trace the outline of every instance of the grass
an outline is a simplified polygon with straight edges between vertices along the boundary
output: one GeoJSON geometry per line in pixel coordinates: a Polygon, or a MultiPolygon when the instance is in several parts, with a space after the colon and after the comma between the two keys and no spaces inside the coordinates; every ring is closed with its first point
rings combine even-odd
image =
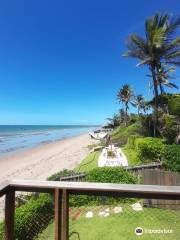
{"type": "MultiPolygon", "coordinates": [[[[142,212],[137,212],[133,211],[130,205],[127,204],[121,205],[123,208],[123,213],[117,213],[119,214],[112,213],[107,217],[99,217],[98,214],[99,211],[105,210],[106,206],[87,207],[82,209],[82,214],[79,219],[75,220],[70,220],[70,232],[74,231],[79,233],[81,240],[120,240],[118,239],[125,240],[138,239],[149,240],[153,239],[160,240],[169,239],[178,240],[180,233],[180,222],[178,222],[180,214],[180,212],[178,211],[164,209],[152,208],[144,208],[142,212]],[[134,231],[136,227],[141,227],[145,230],[146,229],[172,229],[174,233],[166,234],[151,234],[145,233],[140,236],[136,236],[134,231]],[[85,218],[85,213],[90,210],[92,210],[95,216],[89,219],[85,218]]],[[[45,231],[39,236],[38,240],[50,240],[54,239],[54,223],[51,223],[45,231]]],[[[70,239],[70,240],[77,239],[74,233],[70,239]]]]}
{"type": "MultiPolygon", "coordinates": [[[[99,151],[91,153],[74,169],[74,171],[87,172],[98,166],[98,159],[100,155],[101,152],[99,151]]],[[[135,150],[128,147],[127,143],[126,145],[125,145],[121,148],[124,153],[126,156],[128,160],[128,164],[131,165],[137,165],[141,164],[141,161],[137,158],[137,154],[135,150]]]]}
{"type": "Polygon", "coordinates": [[[140,160],[139,158],[138,160],[137,153],[135,150],[135,149],[130,148],[127,144],[121,148],[123,149],[122,150],[126,156],[127,157],[129,166],[138,165],[142,164],[142,162],[140,160]]]}
{"type": "Polygon", "coordinates": [[[87,146],[89,150],[93,150],[92,149],[99,146],[99,144],[91,144],[87,146]]]}
{"type": "Polygon", "coordinates": [[[111,137],[113,142],[117,143],[121,146],[127,143],[127,141],[130,135],[137,135],[139,128],[139,123],[137,122],[133,124],[130,124],[132,125],[126,127],[124,126],[120,126],[118,127],[112,132],[111,137]]]}
{"type": "Polygon", "coordinates": [[[100,153],[99,151],[91,153],[74,169],[75,171],[86,172],[87,172],[98,166],[98,160],[100,153]]]}

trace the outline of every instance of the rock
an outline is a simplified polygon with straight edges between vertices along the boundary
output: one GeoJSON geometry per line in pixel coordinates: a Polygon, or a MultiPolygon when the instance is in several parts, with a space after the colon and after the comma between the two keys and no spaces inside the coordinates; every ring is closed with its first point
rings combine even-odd
{"type": "Polygon", "coordinates": [[[102,216],[106,217],[110,215],[111,214],[107,212],[102,216]]]}
{"type": "Polygon", "coordinates": [[[108,208],[104,210],[106,211],[104,212],[109,212],[111,210],[108,208]]]}
{"type": "Polygon", "coordinates": [[[92,211],[88,211],[85,216],[87,218],[92,218],[93,216],[93,212],[92,211]]]}
{"type": "Polygon", "coordinates": [[[136,203],[131,205],[134,211],[142,211],[143,209],[140,203],[136,203]]]}
{"type": "Polygon", "coordinates": [[[123,211],[122,207],[116,207],[113,209],[114,213],[119,213],[123,212],[123,211]]]}
{"type": "Polygon", "coordinates": [[[97,214],[100,216],[104,216],[105,212],[103,211],[101,211],[97,214]]]}

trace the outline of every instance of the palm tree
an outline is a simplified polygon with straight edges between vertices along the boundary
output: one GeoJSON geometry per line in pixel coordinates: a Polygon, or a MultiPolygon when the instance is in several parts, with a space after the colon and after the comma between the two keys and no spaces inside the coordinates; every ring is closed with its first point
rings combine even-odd
{"type": "Polygon", "coordinates": [[[129,103],[132,103],[132,99],[134,95],[133,92],[133,91],[129,85],[128,84],[124,84],[126,85],[123,85],[121,89],[118,91],[117,96],[118,101],[124,104],[125,112],[125,126],[127,126],[127,120],[129,105],[129,103]]]}
{"type": "Polygon", "coordinates": [[[118,126],[119,126],[120,122],[120,120],[118,114],[114,114],[112,118],[107,118],[107,120],[111,123],[109,125],[114,128],[118,126]]]}
{"type": "Polygon", "coordinates": [[[124,110],[122,107],[119,111],[119,116],[120,124],[125,122],[125,115],[126,115],[124,110]]]}
{"type": "MultiPolygon", "coordinates": [[[[156,14],[151,18],[147,19],[145,23],[145,38],[141,37],[136,34],[130,35],[129,40],[127,47],[128,47],[128,51],[123,55],[130,57],[137,58],[141,61],[136,66],[144,65],[148,65],[149,68],[152,75],[152,79],[154,91],[155,103],[155,113],[157,118],[158,102],[158,84],[157,73],[159,70],[161,63],[169,64],[178,65],[180,64],[180,37],[173,37],[177,29],[180,25],[180,17],[174,20],[170,19],[170,15],[167,14],[163,15],[156,14]]],[[[155,124],[155,128],[154,135],[156,135],[156,125],[157,119],[156,117],[155,124]]]]}
{"type": "Polygon", "coordinates": [[[140,94],[140,95],[135,96],[134,103],[133,101],[133,106],[137,107],[138,113],[138,115],[140,115],[140,111],[143,110],[145,113],[146,111],[146,104],[144,96],[140,94]]]}
{"type": "MultiPolygon", "coordinates": [[[[171,76],[171,72],[172,74],[175,70],[175,68],[173,67],[169,67],[167,68],[165,64],[160,64],[160,65],[157,72],[157,78],[159,89],[160,89],[160,93],[161,95],[165,93],[164,86],[170,88],[174,88],[178,89],[178,86],[170,81],[172,80],[170,79],[175,79],[175,77],[171,76]]],[[[152,78],[152,75],[148,75],[150,74],[146,75],[151,78],[152,78]]],[[[158,102],[159,104],[159,101],[158,102]]]]}
{"type": "Polygon", "coordinates": [[[174,88],[178,89],[178,86],[170,81],[170,80],[174,78],[169,74],[175,71],[175,68],[173,67],[166,68],[166,65],[162,65],[162,63],[158,70],[157,75],[158,82],[160,89],[160,91],[161,95],[165,93],[164,86],[168,87],[169,88],[174,88]]]}

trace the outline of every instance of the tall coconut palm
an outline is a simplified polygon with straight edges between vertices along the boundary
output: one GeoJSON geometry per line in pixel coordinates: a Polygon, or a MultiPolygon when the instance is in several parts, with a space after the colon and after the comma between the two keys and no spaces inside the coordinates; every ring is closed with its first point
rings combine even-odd
{"type": "Polygon", "coordinates": [[[140,95],[135,96],[133,104],[133,106],[137,107],[138,113],[139,116],[142,109],[145,113],[146,111],[146,104],[144,96],[140,94],[140,95]]]}
{"type": "MultiPolygon", "coordinates": [[[[151,18],[147,19],[145,23],[145,37],[141,37],[136,34],[130,35],[129,40],[127,45],[128,51],[123,55],[126,56],[136,58],[141,61],[136,66],[144,65],[148,65],[151,72],[154,91],[155,103],[155,113],[158,109],[158,85],[157,72],[159,71],[159,67],[162,63],[166,63],[166,64],[170,63],[174,65],[180,65],[180,37],[174,37],[175,33],[177,29],[180,25],[180,18],[174,19],[170,19],[170,15],[166,14],[162,15],[156,14],[151,18]]],[[[156,135],[156,125],[154,135],[156,135]]],[[[155,126],[157,121],[156,118],[155,126]]]]}
{"type": "Polygon", "coordinates": [[[121,89],[118,91],[117,96],[118,101],[124,104],[125,112],[125,126],[127,126],[127,120],[129,105],[129,103],[132,103],[133,97],[134,96],[133,91],[129,85],[128,84],[124,84],[126,85],[123,85],[121,89]]]}

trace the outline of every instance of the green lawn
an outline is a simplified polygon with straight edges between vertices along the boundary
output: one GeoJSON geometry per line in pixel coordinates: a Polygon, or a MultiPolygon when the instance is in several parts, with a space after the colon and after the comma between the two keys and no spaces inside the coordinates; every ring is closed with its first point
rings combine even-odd
{"type": "Polygon", "coordinates": [[[91,153],[73,170],[83,172],[88,172],[88,171],[93,169],[94,168],[98,166],[98,160],[100,153],[99,151],[91,153]]]}
{"type": "MultiPolygon", "coordinates": [[[[108,206],[102,206],[90,207],[82,208],[82,214],[78,220],[70,220],[70,232],[73,231],[78,232],[81,240],[135,240],[133,239],[154,240],[169,239],[178,240],[180,235],[180,211],[176,211],[164,209],[152,208],[144,208],[143,211],[139,212],[132,210],[131,206],[126,204],[121,205],[123,208],[123,213],[116,214],[111,211],[113,207],[110,207],[111,216],[105,217],[99,217],[97,213],[101,210],[105,210],[108,206]],[[165,234],[151,234],[145,233],[140,236],[136,236],[134,232],[136,227],[141,227],[145,230],[146,229],[172,229],[173,233],[165,234]],[[94,217],[88,219],[84,217],[88,210],[92,210],[94,214],[94,217]]],[[[52,240],[54,236],[54,225],[52,222],[45,231],[39,236],[38,240],[52,240]]],[[[71,240],[79,238],[74,234],[70,238],[71,240]]]]}
{"type": "Polygon", "coordinates": [[[127,157],[129,166],[137,165],[141,165],[143,163],[138,159],[137,154],[137,152],[133,149],[128,147],[128,145],[126,145],[122,147],[122,150],[126,156],[127,157]]]}
{"type": "MultiPolygon", "coordinates": [[[[99,151],[91,153],[73,170],[83,172],[87,172],[98,166],[98,159],[100,155],[101,152],[99,151]]],[[[121,148],[123,152],[126,156],[128,160],[128,164],[131,165],[136,165],[141,164],[140,160],[137,158],[137,154],[136,151],[130,148],[126,145],[125,146],[121,148]]]]}
{"type": "MultiPolygon", "coordinates": [[[[81,172],[87,172],[98,166],[98,159],[100,155],[101,152],[99,151],[91,153],[73,170],[81,172]]],[[[131,165],[136,165],[141,164],[140,160],[137,158],[137,154],[136,151],[130,148],[126,145],[121,148],[123,152],[126,156],[128,160],[128,164],[131,165]]]]}

